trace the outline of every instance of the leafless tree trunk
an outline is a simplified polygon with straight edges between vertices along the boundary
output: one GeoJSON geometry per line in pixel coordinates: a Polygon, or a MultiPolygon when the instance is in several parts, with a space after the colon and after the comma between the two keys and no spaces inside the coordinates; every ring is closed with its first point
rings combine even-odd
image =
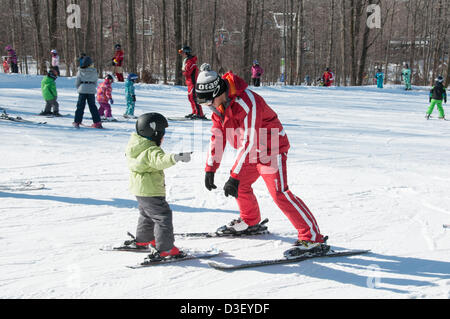
{"type": "Polygon", "coordinates": [[[87,0],[88,9],[87,20],[87,26],[85,35],[84,40],[83,48],[84,52],[88,55],[92,55],[93,52],[91,42],[92,44],[92,15],[93,17],[92,9],[93,11],[92,4],[92,0],[87,0]]]}
{"type": "MultiPolygon", "coordinates": [[[[174,22],[175,38],[175,42],[176,48],[177,50],[181,48],[182,46],[182,23],[181,8],[182,4],[180,0],[174,0],[174,22]]],[[[175,84],[178,85],[182,85],[182,71],[181,73],[182,65],[182,56],[179,54],[177,54],[176,61],[175,80],[175,84]]]]}
{"type": "Polygon", "coordinates": [[[41,29],[41,20],[40,1],[38,0],[31,0],[33,9],[33,17],[35,26],[37,45],[37,52],[38,58],[37,56],[38,72],[39,74],[44,75],[47,73],[47,70],[45,62],[43,59],[43,47],[41,29]]]}
{"type": "MultiPolygon", "coordinates": [[[[25,34],[23,20],[23,14],[24,16],[23,7],[22,1],[18,1],[19,5],[20,23],[20,40],[22,48],[21,49],[21,55],[22,55],[25,66],[25,73],[28,74],[29,74],[28,64],[28,60],[27,53],[25,49],[25,42],[24,44],[25,34]]],[[[22,64],[21,67],[22,69],[22,64]]]]}
{"type": "Polygon", "coordinates": [[[104,26],[104,13],[103,15],[104,9],[104,1],[100,1],[99,11],[100,25],[99,30],[100,28],[100,36],[99,55],[100,57],[98,65],[99,69],[99,73],[101,77],[103,77],[104,65],[104,58],[103,60],[104,52],[104,36],[103,32],[104,26]]]}
{"type": "Polygon", "coordinates": [[[303,65],[303,50],[304,50],[303,46],[304,42],[303,43],[304,29],[304,0],[299,0],[299,3],[297,17],[297,41],[296,58],[297,72],[296,70],[297,78],[297,84],[301,83],[303,79],[302,77],[303,65]]]}
{"type": "Polygon", "coordinates": [[[57,47],[58,42],[57,35],[57,25],[58,27],[57,20],[57,11],[58,9],[57,0],[50,0],[50,23],[49,27],[50,39],[50,47],[55,50],[58,46],[57,47]]]}
{"type": "Polygon", "coordinates": [[[335,0],[331,0],[330,8],[329,27],[328,34],[329,38],[328,47],[328,52],[326,64],[328,68],[331,66],[331,61],[333,53],[334,39],[333,30],[334,30],[335,10],[335,0]]]}
{"type": "Polygon", "coordinates": [[[163,69],[163,80],[164,84],[168,84],[167,65],[167,39],[166,35],[167,31],[166,20],[166,2],[162,0],[162,37],[163,55],[162,59],[163,69]]]}
{"type": "Polygon", "coordinates": [[[128,0],[127,3],[128,4],[127,11],[128,11],[127,18],[127,27],[128,33],[127,31],[128,47],[128,66],[129,72],[137,73],[136,52],[137,54],[136,35],[136,30],[135,7],[135,0],[128,0]]]}
{"type": "Polygon", "coordinates": [[[252,7],[252,1],[250,0],[246,0],[246,10],[245,21],[244,38],[244,42],[243,59],[241,67],[241,73],[243,77],[247,83],[250,83],[251,77],[250,73],[246,69],[251,65],[250,38],[250,28],[252,13],[251,11],[252,7]]]}
{"type": "Polygon", "coordinates": [[[345,25],[346,19],[346,6],[345,4],[346,0],[341,0],[341,7],[340,28],[341,28],[340,33],[340,41],[341,57],[340,59],[341,69],[340,79],[341,85],[347,86],[346,65],[346,40],[345,42],[346,36],[346,29],[345,25]]]}

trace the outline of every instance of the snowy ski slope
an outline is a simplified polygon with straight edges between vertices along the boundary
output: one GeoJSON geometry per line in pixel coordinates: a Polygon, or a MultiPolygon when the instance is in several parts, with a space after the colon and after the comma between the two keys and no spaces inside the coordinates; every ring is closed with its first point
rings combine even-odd
{"type": "MultiPolygon", "coordinates": [[[[428,101],[428,87],[406,92],[399,86],[389,86],[382,91],[372,87],[344,88],[288,87],[264,87],[255,89],[279,115],[291,142],[288,164],[288,177],[291,190],[306,202],[315,215],[322,232],[330,237],[329,243],[336,248],[371,249],[371,254],[361,256],[311,260],[296,264],[273,266],[228,273],[210,269],[205,261],[195,260],[138,270],[125,268],[142,260],[145,255],[101,252],[99,248],[125,241],[127,231],[134,232],[138,216],[135,198],[128,192],[128,173],[124,152],[129,136],[134,130],[134,120],[103,124],[107,130],[72,129],[73,117],[45,118],[46,126],[0,121],[0,298],[303,298],[450,298],[450,231],[442,226],[450,223],[450,122],[424,119],[428,101]],[[45,185],[45,189],[32,191],[12,191],[7,186],[28,182],[45,185]]],[[[204,169],[211,122],[172,122],[163,146],[167,152],[194,151],[194,161],[166,170],[167,198],[174,212],[175,232],[212,231],[238,216],[235,200],[225,197],[220,189],[227,179],[235,151],[229,150],[216,177],[218,190],[209,193],[204,186],[204,169]]],[[[229,263],[279,257],[296,238],[294,229],[272,201],[260,179],[254,187],[264,218],[269,218],[270,235],[243,239],[177,239],[177,247],[204,249],[212,247],[224,250],[227,254],[214,260],[229,263]]],[[[41,77],[0,74],[0,104],[10,115],[36,121],[45,120],[35,115],[44,108],[40,90],[41,77]]],[[[170,116],[183,116],[189,112],[186,88],[160,85],[137,85],[136,116],[151,111],[170,116]]],[[[73,79],[59,78],[57,83],[62,114],[74,114],[77,97],[73,79]]],[[[113,83],[113,115],[120,119],[125,109],[124,85],[113,83]]],[[[91,125],[90,114],[87,108],[84,122],[91,125]]]]}

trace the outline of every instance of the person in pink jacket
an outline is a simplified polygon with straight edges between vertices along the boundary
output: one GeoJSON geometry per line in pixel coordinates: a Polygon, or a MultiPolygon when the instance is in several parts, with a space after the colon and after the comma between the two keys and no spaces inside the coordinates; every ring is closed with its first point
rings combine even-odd
{"type": "Polygon", "coordinates": [[[251,68],[252,74],[252,80],[253,84],[255,87],[259,87],[261,84],[261,76],[263,75],[264,71],[259,64],[259,63],[256,59],[253,63],[252,70],[251,68]]]}
{"type": "Polygon", "coordinates": [[[98,86],[97,91],[97,101],[100,105],[99,114],[102,120],[107,121],[114,121],[114,118],[112,116],[111,106],[114,102],[112,98],[112,83],[115,81],[112,75],[108,74],[103,82],[98,86]]]}

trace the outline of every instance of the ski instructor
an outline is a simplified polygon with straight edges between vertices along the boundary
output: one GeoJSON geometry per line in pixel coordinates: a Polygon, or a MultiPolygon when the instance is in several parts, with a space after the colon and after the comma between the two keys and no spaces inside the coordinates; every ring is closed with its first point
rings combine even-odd
{"type": "Polygon", "coordinates": [[[220,165],[227,140],[232,148],[239,150],[229,178],[224,187],[225,196],[231,195],[236,198],[240,211],[240,218],[219,229],[231,233],[245,232],[253,227],[257,227],[261,220],[260,210],[251,185],[260,177],[262,177],[274,201],[298,231],[298,240],[293,244],[303,251],[310,251],[320,249],[325,239],[320,232],[318,225],[313,215],[304,202],[290,191],[287,182],[287,155],[290,145],[287,136],[277,115],[266,103],[262,97],[248,89],[248,84],[242,79],[231,72],[226,73],[222,78],[207,64],[203,64],[197,81],[196,90],[199,103],[208,106],[212,111],[212,134],[206,167],[205,186],[210,191],[217,188],[214,182],[214,175],[220,165]]]}

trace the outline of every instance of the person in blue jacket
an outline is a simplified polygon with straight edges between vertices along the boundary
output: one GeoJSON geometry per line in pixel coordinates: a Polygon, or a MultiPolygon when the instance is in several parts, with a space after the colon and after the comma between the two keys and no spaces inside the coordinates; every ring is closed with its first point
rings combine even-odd
{"type": "Polygon", "coordinates": [[[135,83],[138,79],[138,75],[133,73],[132,73],[128,75],[125,85],[125,92],[127,104],[127,109],[124,115],[122,115],[126,118],[137,118],[134,114],[136,98],[134,85],[135,83]]]}
{"type": "Polygon", "coordinates": [[[375,76],[375,78],[377,81],[377,87],[382,89],[383,88],[384,80],[384,74],[381,69],[378,69],[378,71],[375,76]]]}

